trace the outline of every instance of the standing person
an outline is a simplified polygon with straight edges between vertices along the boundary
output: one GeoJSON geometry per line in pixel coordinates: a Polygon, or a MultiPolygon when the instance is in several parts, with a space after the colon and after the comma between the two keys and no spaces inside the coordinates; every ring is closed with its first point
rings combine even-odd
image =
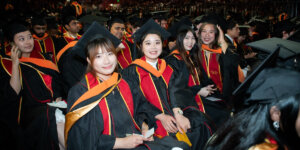
{"type": "Polygon", "coordinates": [[[1,98],[3,102],[9,104],[3,106],[15,106],[14,111],[17,110],[17,112],[13,112],[11,118],[7,121],[13,120],[12,125],[18,124],[21,128],[23,137],[21,145],[22,149],[59,149],[58,144],[58,132],[60,131],[57,127],[55,117],[56,108],[47,105],[48,102],[57,101],[57,102],[62,100],[63,93],[61,89],[60,80],[58,74],[58,70],[55,64],[48,60],[43,59],[31,58],[30,56],[34,46],[34,40],[31,33],[25,26],[18,24],[12,24],[10,32],[10,41],[12,42],[11,59],[7,58],[1,57],[1,63],[2,65],[0,69],[1,79],[5,85],[0,87],[1,98]]]}
{"type": "Polygon", "coordinates": [[[264,69],[254,80],[252,83],[244,83],[247,84],[251,84],[244,94],[242,99],[238,100],[243,102],[240,105],[243,109],[239,112],[219,130],[208,144],[206,150],[214,150],[241,149],[258,150],[262,149],[267,150],[275,149],[282,150],[280,149],[299,150],[300,134],[300,99],[299,84],[294,84],[300,82],[300,76],[299,72],[280,68],[264,69]]]}
{"type": "Polygon", "coordinates": [[[141,90],[144,95],[149,102],[164,113],[160,116],[156,116],[157,121],[156,122],[157,128],[155,132],[155,135],[160,138],[169,135],[174,135],[174,133],[186,133],[192,144],[192,149],[201,149],[213,132],[209,125],[209,123],[201,112],[198,110],[197,105],[193,99],[193,95],[184,80],[180,80],[184,75],[176,69],[173,69],[171,65],[167,64],[165,60],[158,58],[162,52],[162,41],[168,37],[169,33],[159,26],[154,20],[150,19],[147,23],[142,26],[134,35],[135,40],[137,43],[143,56],[139,59],[137,59],[127,68],[122,73],[124,79],[130,81],[129,83],[134,87],[139,87],[134,90],[141,90]]]}
{"type": "MultiPolygon", "coordinates": [[[[239,25],[235,20],[231,19],[230,18],[227,22],[227,27],[225,36],[225,40],[227,43],[230,49],[232,49],[232,52],[236,53],[240,58],[241,59],[239,60],[243,59],[244,55],[243,54],[242,55],[243,51],[240,46],[239,46],[237,41],[236,41],[239,36],[240,32],[239,25]]],[[[239,63],[238,68],[239,82],[241,82],[242,83],[245,79],[245,77],[246,73],[244,76],[242,69],[240,65],[242,65],[239,63]]],[[[240,62],[242,61],[238,61],[240,62]]]]}
{"type": "MultiPolygon", "coordinates": [[[[110,40],[100,35],[96,35],[86,44],[86,59],[88,63],[87,73],[81,81],[73,87],[71,89],[68,96],[68,112],[66,116],[66,128],[65,135],[67,142],[67,149],[97,149],[101,150],[120,149],[170,149],[173,147],[178,147],[185,148],[188,146],[182,142],[177,141],[171,137],[167,137],[163,139],[156,139],[143,137],[150,128],[154,125],[155,121],[154,117],[162,113],[157,109],[156,109],[146,101],[141,93],[137,93],[133,91],[134,87],[130,87],[128,83],[116,72],[117,62],[116,52],[114,46],[110,40]]],[[[81,44],[86,41],[81,41],[81,44]]]]}

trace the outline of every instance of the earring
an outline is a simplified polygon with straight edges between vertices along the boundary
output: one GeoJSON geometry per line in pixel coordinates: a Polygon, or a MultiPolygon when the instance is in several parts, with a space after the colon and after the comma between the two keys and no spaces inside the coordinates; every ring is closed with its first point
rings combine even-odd
{"type": "Polygon", "coordinates": [[[280,126],[279,127],[279,122],[278,121],[274,121],[273,124],[274,127],[277,132],[278,130],[280,126]]]}

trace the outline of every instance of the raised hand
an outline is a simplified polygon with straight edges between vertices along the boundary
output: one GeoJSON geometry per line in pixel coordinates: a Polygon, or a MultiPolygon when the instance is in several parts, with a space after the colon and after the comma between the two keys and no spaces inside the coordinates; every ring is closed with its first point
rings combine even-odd
{"type": "Polygon", "coordinates": [[[13,65],[19,65],[19,58],[21,54],[20,50],[18,50],[18,47],[14,45],[13,44],[11,51],[11,57],[13,65]]]}
{"type": "Polygon", "coordinates": [[[223,52],[224,53],[225,53],[228,47],[228,45],[226,41],[225,42],[224,33],[222,29],[221,29],[219,25],[217,25],[217,28],[219,32],[219,36],[218,40],[219,46],[220,44],[223,52]]]}

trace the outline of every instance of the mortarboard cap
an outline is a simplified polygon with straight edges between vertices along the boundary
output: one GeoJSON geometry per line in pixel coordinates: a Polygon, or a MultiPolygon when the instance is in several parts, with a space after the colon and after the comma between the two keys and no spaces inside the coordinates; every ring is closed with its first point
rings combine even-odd
{"type": "Polygon", "coordinates": [[[174,23],[169,29],[168,27],[168,32],[172,33],[171,34],[171,37],[174,38],[176,38],[177,35],[181,29],[189,27],[191,28],[192,27],[192,23],[190,19],[188,18],[190,17],[186,17],[182,18],[179,22],[174,23]]]}
{"type": "Polygon", "coordinates": [[[279,46],[281,51],[280,50],[279,56],[280,58],[285,59],[292,57],[299,54],[300,52],[300,43],[298,42],[287,40],[282,39],[278,38],[268,38],[270,39],[266,39],[253,42],[246,44],[246,45],[263,51],[269,53],[273,52],[279,46]]]}
{"type": "Polygon", "coordinates": [[[236,88],[233,93],[232,92],[235,108],[240,107],[243,102],[244,101],[240,101],[246,97],[246,91],[247,91],[249,87],[252,82],[263,69],[268,68],[274,67],[276,66],[276,62],[280,49],[278,48],[270,54],[268,56],[249,76],[245,79],[245,81],[236,88]]]}
{"type": "Polygon", "coordinates": [[[102,35],[102,36],[110,39],[114,45],[115,47],[119,47],[118,46],[121,42],[120,40],[110,33],[107,29],[96,22],[93,22],[87,30],[76,44],[72,49],[76,54],[85,59],[86,58],[84,50],[86,46],[87,43],[93,38],[98,35],[102,35]]]}
{"type": "Polygon", "coordinates": [[[156,31],[160,33],[163,39],[164,40],[168,39],[168,38],[171,34],[164,29],[152,19],[149,19],[142,27],[133,34],[133,37],[136,42],[139,43],[142,37],[142,36],[151,31],[156,31]]]}
{"type": "Polygon", "coordinates": [[[27,27],[23,25],[18,23],[13,23],[15,24],[11,24],[8,28],[9,28],[9,34],[8,32],[9,38],[12,42],[14,37],[17,33],[18,33],[26,31],[30,31],[29,30],[27,27]]]}
{"type": "Polygon", "coordinates": [[[270,68],[264,70],[260,73],[258,75],[251,84],[247,91],[245,92],[250,96],[244,100],[244,104],[247,105],[254,103],[264,104],[273,102],[273,101],[282,99],[283,98],[295,95],[299,93],[300,93],[300,83],[300,74],[299,72],[287,69],[279,68],[270,68]]]}
{"type": "Polygon", "coordinates": [[[226,20],[222,17],[216,14],[212,13],[213,14],[209,14],[203,17],[201,21],[201,22],[205,23],[203,22],[211,23],[217,25],[219,25],[225,34],[227,26],[226,20]]]}

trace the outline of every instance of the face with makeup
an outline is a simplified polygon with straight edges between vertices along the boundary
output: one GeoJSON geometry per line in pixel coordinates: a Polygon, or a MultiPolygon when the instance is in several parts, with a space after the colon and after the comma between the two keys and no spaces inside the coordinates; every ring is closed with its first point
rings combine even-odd
{"type": "Polygon", "coordinates": [[[31,32],[27,30],[27,31],[16,33],[18,34],[15,34],[13,38],[13,42],[18,48],[22,53],[31,53],[33,49],[34,45],[34,42],[31,32]]]}
{"type": "Polygon", "coordinates": [[[107,51],[104,47],[98,46],[92,60],[89,59],[91,58],[87,58],[88,63],[92,66],[92,69],[99,78],[103,80],[106,80],[111,77],[111,76],[115,69],[117,65],[117,59],[115,54],[111,51],[107,51]]]}
{"type": "Polygon", "coordinates": [[[162,41],[160,36],[159,35],[150,33],[151,34],[146,35],[144,40],[142,42],[142,50],[145,56],[147,61],[154,62],[155,62],[159,59],[158,58],[162,52],[162,41]]]}
{"type": "Polygon", "coordinates": [[[196,40],[192,32],[190,31],[189,30],[184,38],[183,43],[185,50],[190,51],[192,49],[196,42],[196,40]]]}
{"type": "Polygon", "coordinates": [[[206,26],[205,24],[200,32],[200,36],[201,36],[200,38],[203,43],[207,45],[211,45],[215,40],[215,35],[217,31],[216,30],[214,25],[212,24],[206,24],[206,26]]]}

